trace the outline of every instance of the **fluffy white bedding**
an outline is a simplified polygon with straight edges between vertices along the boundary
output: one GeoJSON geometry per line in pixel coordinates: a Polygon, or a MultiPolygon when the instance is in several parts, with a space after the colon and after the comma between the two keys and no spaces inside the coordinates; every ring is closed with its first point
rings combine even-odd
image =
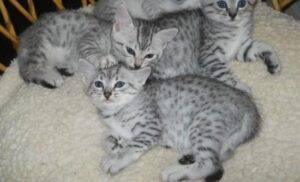
{"type": "MultiPolygon", "coordinates": [[[[50,90],[37,86],[24,84],[18,75],[17,67],[14,63],[4,75],[0,81],[0,181],[36,181],[40,182],[85,181],[128,181],[132,182],[151,181],[159,181],[161,170],[177,161],[174,151],[157,148],[144,155],[139,161],[116,176],[110,177],[103,173],[99,166],[100,160],[104,153],[101,147],[102,134],[106,128],[98,119],[95,109],[83,92],[83,87],[79,79],[75,77],[68,79],[62,88],[55,90],[50,90]]],[[[258,6],[256,16],[256,26],[255,37],[270,43],[277,50],[283,65],[283,72],[278,76],[270,76],[261,62],[251,63],[234,63],[233,68],[237,75],[253,89],[253,93],[263,115],[263,127],[259,137],[238,149],[234,158],[225,164],[225,174],[222,181],[229,182],[236,182],[240,181],[247,182],[285,182],[300,181],[300,67],[300,23],[270,9],[263,5],[258,6]]]]}

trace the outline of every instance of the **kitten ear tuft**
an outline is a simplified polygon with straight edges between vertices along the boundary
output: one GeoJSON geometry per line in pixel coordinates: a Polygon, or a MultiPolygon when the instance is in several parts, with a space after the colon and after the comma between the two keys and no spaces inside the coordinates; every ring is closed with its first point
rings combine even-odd
{"type": "Polygon", "coordinates": [[[131,16],[129,14],[127,7],[125,6],[125,2],[121,1],[118,8],[117,9],[115,15],[115,23],[113,25],[113,30],[118,32],[119,31],[125,28],[129,28],[134,27],[131,16]]]}
{"type": "Polygon", "coordinates": [[[96,66],[85,59],[80,58],[79,61],[78,71],[80,75],[81,76],[84,83],[84,84],[89,85],[92,79],[93,79],[97,72],[97,68],[96,66]]]}
{"type": "Polygon", "coordinates": [[[154,35],[153,40],[154,43],[159,45],[159,44],[164,48],[166,47],[167,43],[174,39],[178,32],[178,29],[176,28],[170,28],[168,29],[164,29],[158,32],[154,35]]]}

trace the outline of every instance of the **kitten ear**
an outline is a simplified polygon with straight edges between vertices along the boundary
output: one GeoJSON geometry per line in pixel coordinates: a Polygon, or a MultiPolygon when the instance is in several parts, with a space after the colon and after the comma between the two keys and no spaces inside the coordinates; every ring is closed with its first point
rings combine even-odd
{"type": "Polygon", "coordinates": [[[92,79],[93,81],[93,79],[97,73],[97,67],[85,59],[80,58],[79,61],[79,70],[78,68],[79,73],[83,80],[84,84],[89,85],[91,81],[92,79]]]}
{"type": "Polygon", "coordinates": [[[145,67],[138,70],[135,70],[136,77],[138,80],[138,82],[143,84],[143,86],[149,77],[151,73],[151,68],[149,67],[145,67]]]}
{"type": "Polygon", "coordinates": [[[162,46],[162,48],[165,48],[168,42],[172,40],[177,34],[178,33],[178,29],[176,28],[170,28],[168,29],[164,29],[156,33],[153,38],[153,43],[156,45],[162,46]]]}
{"type": "Polygon", "coordinates": [[[134,27],[131,16],[130,16],[128,11],[125,5],[125,2],[122,1],[116,11],[115,16],[115,23],[113,25],[113,31],[119,32],[120,31],[124,29],[131,28],[133,28],[134,27]]]}
{"type": "Polygon", "coordinates": [[[122,75],[127,78],[128,78],[128,80],[132,81],[136,84],[141,86],[144,85],[151,73],[151,68],[149,67],[145,67],[138,70],[131,70],[123,66],[121,66],[119,72],[122,75]]]}

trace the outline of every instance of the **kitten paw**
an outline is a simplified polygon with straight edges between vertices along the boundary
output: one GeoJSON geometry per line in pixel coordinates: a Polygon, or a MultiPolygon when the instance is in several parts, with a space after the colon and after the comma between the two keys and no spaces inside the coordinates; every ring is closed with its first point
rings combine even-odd
{"type": "Polygon", "coordinates": [[[280,73],[281,69],[281,65],[279,64],[280,62],[278,58],[275,54],[276,53],[273,53],[269,51],[266,51],[261,53],[260,58],[264,61],[266,66],[267,66],[267,69],[270,74],[276,74],[280,73]]]}
{"type": "Polygon", "coordinates": [[[97,55],[99,54],[96,54],[92,55],[87,58],[86,57],[87,61],[88,61],[97,67],[101,68],[102,69],[110,68],[111,67],[118,64],[118,63],[114,57],[115,56],[113,56],[109,54],[105,56],[97,55]]]}
{"type": "Polygon", "coordinates": [[[176,182],[184,180],[189,180],[189,178],[185,172],[184,171],[186,170],[183,170],[182,166],[178,165],[174,165],[176,166],[172,166],[166,169],[162,172],[162,181],[165,182],[176,182]]]}
{"type": "Polygon", "coordinates": [[[221,150],[220,155],[220,161],[221,161],[223,162],[229,160],[232,156],[233,158],[234,152],[231,148],[225,147],[224,146],[221,150]]]}
{"type": "Polygon", "coordinates": [[[69,70],[70,69],[64,68],[57,68],[57,70],[61,75],[69,77],[69,76],[73,76],[74,74],[74,72],[69,70]]]}
{"type": "Polygon", "coordinates": [[[251,95],[252,93],[252,92],[251,88],[244,84],[240,82],[237,82],[235,86],[235,88],[242,91],[247,93],[251,95]]]}
{"type": "Polygon", "coordinates": [[[127,167],[123,165],[122,164],[122,160],[116,156],[108,156],[104,158],[102,162],[102,167],[105,172],[109,174],[113,174],[112,175],[117,173],[121,171],[124,167],[127,167]]]}
{"type": "Polygon", "coordinates": [[[36,84],[38,84],[44,87],[52,89],[62,86],[64,82],[63,78],[56,70],[54,71],[55,70],[42,74],[44,75],[39,76],[39,78],[35,78],[30,81],[36,84]]]}
{"type": "Polygon", "coordinates": [[[125,148],[124,147],[121,143],[120,138],[112,135],[109,135],[109,136],[105,138],[104,143],[104,148],[108,154],[116,155],[117,154],[121,152],[121,149],[125,148]]]}
{"type": "Polygon", "coordinates": [[[100,63],[100,68],[109,68],[118,64],[118,63],[114,57],[115,56],[113,56],[109,54],[110,55],[107,55],[101,58],[100,63]]]}

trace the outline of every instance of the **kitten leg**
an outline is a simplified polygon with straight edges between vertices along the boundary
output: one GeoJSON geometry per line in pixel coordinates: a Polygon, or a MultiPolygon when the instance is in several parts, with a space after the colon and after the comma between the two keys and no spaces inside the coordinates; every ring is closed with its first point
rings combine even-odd
{"type": "Polygon", "coordinates": [[[86,59],[91,63],[97,67],[101,68],[101,69],[105,68],[103,69],[109,68],[115,65],[117,65],[117,63],[118,63],[114,57],[110,54],[104,56],[100,54],[95,54],[88,56],[86,59]]]}
{"type": "Polygon", "coordinates": [[[211,78],[216,79],[232,87],[236,88],[245,92],[251,94],[251,90],[247,85],[240,81],[237,77],[233,75],[229,68],[228,63],[225,62],[220,60],[220,59],[213,55],[209,55],[203,60],[199,59],[198,63],[199,63],[200,70],[200,74],[211,78]]]}
{"type": "Polygon", "coordinates": [[[125,144],[125,140],[121,137],[116,135],[111,134],[107,136],[104,140],[104,148],[106,152],[110,155],[117,155],[121,152],[125,145],[123,144],[125,144]]]}
{"type": "Polygon", "coordinates": [[[219,159],[219,155],[222,144],[223,138],[221,134],[224,132],[224,128],[218,126],[221,122],[220,117],[216,116],[213,118],[208,118],[205,113],[199,113],[195,118],[197,120],[191,128],[190,132],[189,137],[191,141],[191,146],[193,150],[193,154],[195,162],[191,164],[180,165],[176,165],[166,169],[162,175],[163,181],[179,181],[184,179],[187,180],[194,180],[203,178],[210,179],[218,177],[219,178],[214,180],[220,180],[222,176],[223,172],[221,161],[219,159]],[[205,117],[205,121],[200,119],[205,117]]]}
{"type": "MultiPolygon", "coordinates": [[[[163,171],[162,176],[163,181],[167,181],[169,182],[173,181],[190,180],[194,180],[204,178],[211,178],[217,174],[218,174],[219,178],[215,180],[220,180],[222,177],[223,173],[223,169],[221,163],[219,159],[219,155],[218,150],[221,147],[215,147],[211,145],[205,145],[205,143],[208,143],[212,141],[205,141],[205,139],[200,139],[203,141],[204,145],[199,144],[195,146],[195,150],[194,154],[195,158],[195,162],[191,164],[179,165],[175,165],[170,167],[163,171]]],[[[208,134],[207,137],[209,136],[208,134]]]]}
{"type": "Polygon", "coordinates": [[[221,161],[225,161],[229,159],[233,154],[234,150],[240,145],[253,139],[258,132],[259,132],[261,119],[260,118],[259,112],[255,110],[246,114],[245,115],[242,120],[242,127],[237,129],[236,131],[232,132],[230,136],[224,140],[223,146],[222,146],[220,154],[220,159],[221,161]]]}
{"type": "Polygon", "coordinates": [[[105,172],[112,174],[118,173],[120,171],[137,160],[138,159],[147,151],[154,145],[157,144],[160,138],[160,132],[161,132],[158,126],[154,127],[150,125],[150,126],[145,127],[143,131],[141,131],[139,135],[135,137],[131,140],[126,142],[125,146],[122,150],[117,156],[113,156],[107,155],[109,156],[105,157],[102,163],[103,168],[105,172]]]}
{"type": "Polygon", "coordinates": [[[78,67],[78,57],[76,56],[71,56],[72,55],[76,55],[76,53],[72,54],[71,53],[69,57],[68,55],[62,62],[58,62],[55,67],[60,74],[64,76],[73,76],[76,71],[77,71],[78,67]]]}
{"type": "Polygon", "coordinates": [[[275,74],[280,72],[281,68],[280,61],[274,49],[268,44],[263,42],[250,39],[248,39],[242,46],[239,51],[237,55],[237,60],[248,62],[256,60],[258,58],[262,59],[267,67],[268,72],[272,74],[275,74]]]}
{"type": "Polygon", "coordinates": [[[47,60],[43,59],[46,57],[39,57],[35,58],[33,55],[29,60],[29,57],[25,57],[19,56],[18,58],[19,68],[19,72],[24,81],[28,83],[33,83],[41,85],[47,88],[52,88],[50,89],[56,88],[61,86],[64,82],[62,75],[52,66],[47,64],[47,60]]]}

